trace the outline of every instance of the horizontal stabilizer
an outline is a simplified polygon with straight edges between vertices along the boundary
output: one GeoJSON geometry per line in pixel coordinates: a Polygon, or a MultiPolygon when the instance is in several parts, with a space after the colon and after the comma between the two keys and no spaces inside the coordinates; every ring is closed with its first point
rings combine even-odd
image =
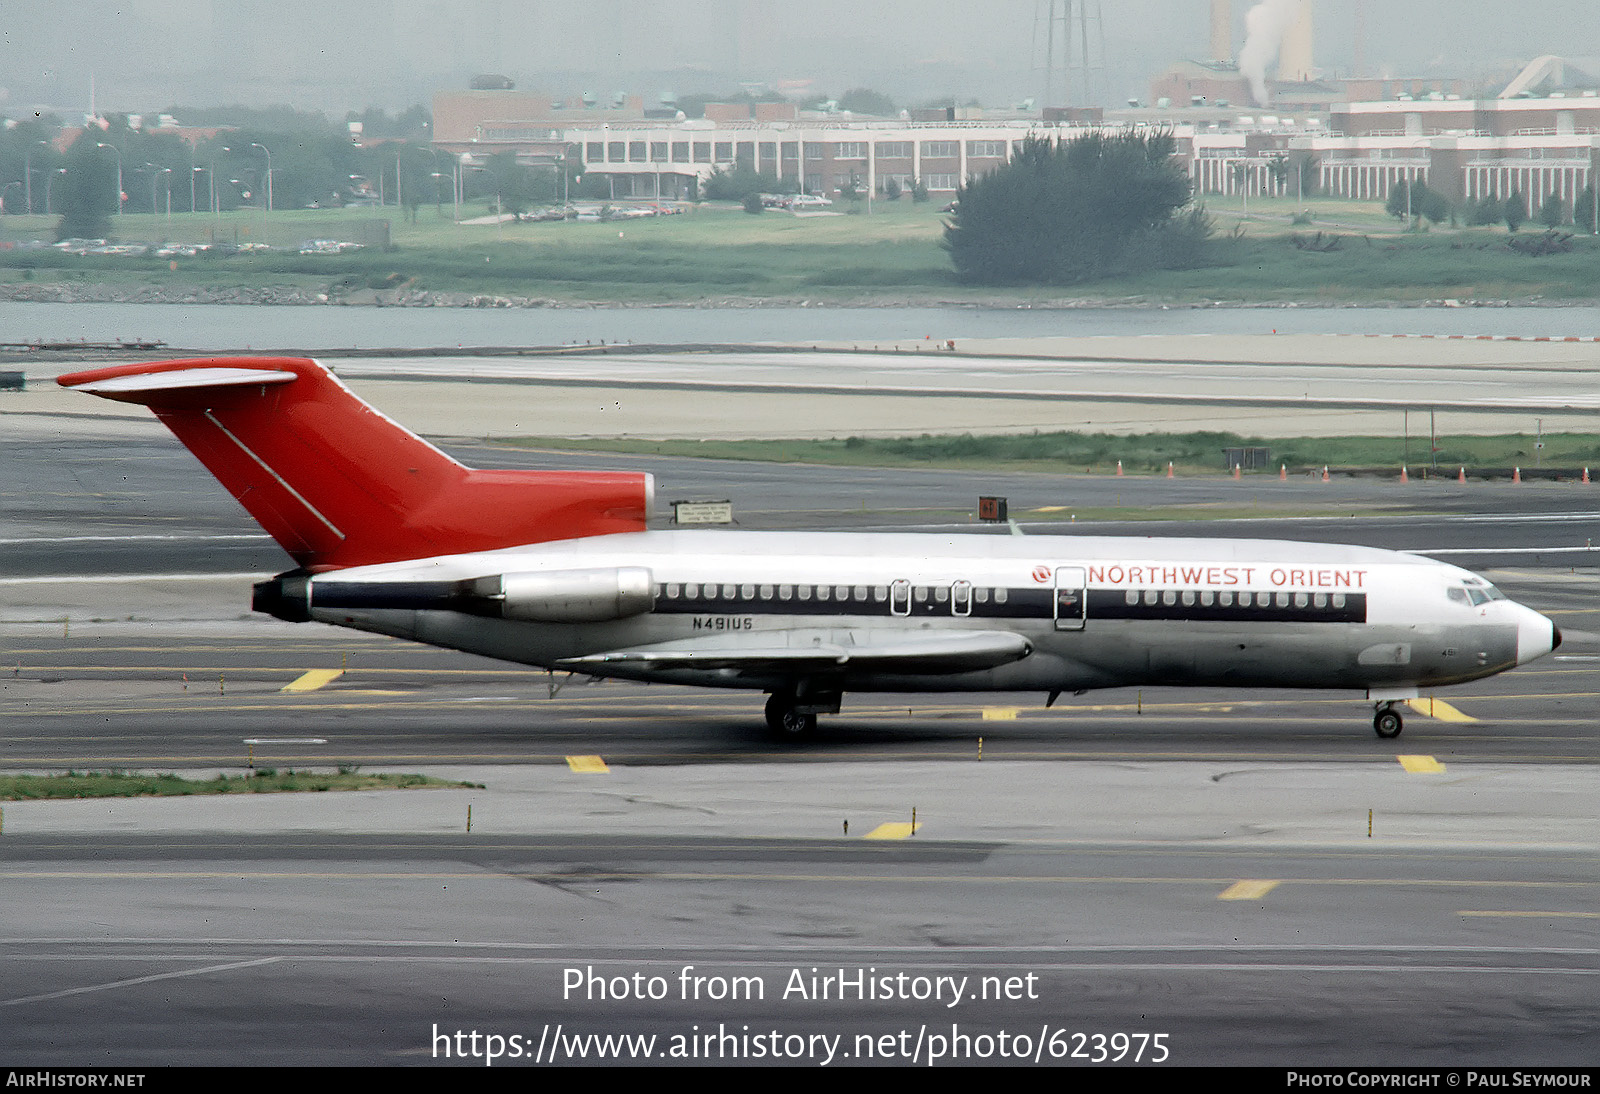
{"type": "Polygon", "coordinates": [[[581,671],[608,665],[639,665],[656,669],[687,668],[704,669],[723,668],[755,672],[835,668],[913,674],[934,674],[982,670],[1018,660],[1032,653],[1032,643],[1015,633],[984,631],[950,631],[910,634],[892,631],[843,632],[836,636],[832,633],[810,630],[746,636],[743,646],[725,636],[686,640],[612,651],[561,661],[562,666],[581,671]]]}
{"type": "Polygon", "coordinates": [[[103,396],[246,385],[289,383],[299,378],[294,372],[273,369],[222,367],[209,367],[157,372],[124,374],[67,385],[73,390],[103,396]]]}

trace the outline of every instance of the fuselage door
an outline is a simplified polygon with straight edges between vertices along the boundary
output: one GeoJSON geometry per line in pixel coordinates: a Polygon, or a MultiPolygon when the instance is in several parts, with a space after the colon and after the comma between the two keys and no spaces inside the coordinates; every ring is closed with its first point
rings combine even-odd
{"type": "Polygon", "coordinates": [[[972,605],[972,583],[963,580],[954,582],[951,589],[951,602],[952,614],[956,616],[970,616],[972,605]]]}
{"type": "Polygon", "coordinates": [[[1058,567],[1056,571],[1054,606],[1055,630],[1081,630],[1085,628],[1086,614],[1086,575],[1083,567],[1058,567]]]}
{"type": "Polygon", "coordinates": [[[907,580],[895,580],[890,586],[890,598],[891,614],[895,616],[909,616],[911,611],[911,583],[907,580]]]}

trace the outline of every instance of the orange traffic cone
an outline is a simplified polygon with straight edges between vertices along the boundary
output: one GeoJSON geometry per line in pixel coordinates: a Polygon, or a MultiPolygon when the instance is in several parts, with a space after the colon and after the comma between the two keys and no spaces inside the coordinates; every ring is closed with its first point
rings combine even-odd
{"type": "Polygon", "coordinates": [[[1582,474],[1582,483],[1587,484],[1590,482],[1589,468],[1585,467],[1582,474]]]}
{"type": "Polygon", "coordinates": [[[1513,483],[1520,484],[1522,480],[1520,473],[1520,467],[1514,467],[1513,483]]]}
{"type": "Polygon", "coordinates": [[[1399,479],[1400,482],[1404,483],[1409,481],[1407,466],[1403,465],[1402,466],[1399,479]]]}
{"type": "Polygon", "coordinates": [[[1326,464],[1322,473],[1322,481],[1325,483],[1330,482],[1329,468],[1326,464]]]}
{"type": "Polygon", "coordinates": [[[1232,477],[1236,480],[1241,480],[1241,465],[1235,464],[1233,468],[1232,477]]]}
{"type": "Polygon", "coordinates": [[[1170,479],[1174,478],[1174,466],[1171,460],[1169,464],[1166,477],[1170,479]]]}
{"type": "Polygon", "coordinates": [[[1120,477],[1124,474],[1123,470],[1122,461],[1118,460],[1115,474],[1120,477]]]}
{"type": "Polygon", "coordinates": [[[1458,475],[1458,482],[1463,484],[1467,481],[1464,468],[1464,464],[1460,468],[1458,475]]]}

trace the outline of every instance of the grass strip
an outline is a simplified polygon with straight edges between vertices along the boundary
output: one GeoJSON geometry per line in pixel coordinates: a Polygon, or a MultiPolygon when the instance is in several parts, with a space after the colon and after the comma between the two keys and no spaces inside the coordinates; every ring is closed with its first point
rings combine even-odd
{"type": "MultiPolygon", "coordinates": [[[[371,211],[304,211],[263,219],[257,210],[213,218],[206,213],[115,217],[123,239],[261,239],[263,230],[287,249],[265,254],[207,254],[191,258],[68,255],[52,250],[0,250],[0,283],[97,283],[146,289],[313,287],[340,299],[367,290],[407,289],[514,296],[559,302],[696,303],[734,299],[854,303],[1051,303],[1065,300],[1192,304],[1268,302],[1387,305],[1444,300],[1571,302],[1596,299],[1600,242],[1579,233],[1569,240],[1572,251],[1531,257],[1508,247],[1513,235],[1502,227],[1405,231],[1375,203],[1311,202],[1311,224],[1289,223],[1304,207],[1286,199],[1252,200],[1249,211],[1219,200],[1208,206],[1219,228],[1193,268],[1149,271],[1067,286],[982,287],[959,284],[941,243],[945,218],[928,205],[878,203],[873,214],[803,218],[706,206],[682,216],[615,223],[453,224],[438,209],[409,224],[390,215],[393,245],[336,255],[298,255],[291,242],[305,238],[342,238],[371,211]]],[[[51,236],[52,218],[0,217],[0,243],[51,236]]]]}
{"type": "Polygon", "coordinates": [[[842,466],[908,467],[1102,474],[1114,471],[1119,460],[1126,474],[1164,474],[1171,463],[1176,474],[1228,474],[1223,449],[1260,446],[1270,450],[1269,466],[1262,473],[1276,474],[1283,465],[1291,475],[1318,472],[1325,466],[1345,470],[1397,471],[1403,463],[1414,472],[1435,463],[1443,476],[1466,470],[1551,467],[1600,469],[1600,433],[1505,434],[1486,436],[1441,436],[1431,443],[1428,434],[1384,437],[1266,438],[1207,431],[1184,433],[1113,434],[1060,432],[995,435],[923,435],[915,437],[760,440],[728,440],[522,437],[503,442],[530,448],[842,466]]]}
{"type": "Polygon", "coordinates": [[[176,796],[295,792],[430,788],[483,789],[482,784],[445,780],[418,774],[363,774],[352,771],[324,774],[262,768],[249,774],[233,775],[220,774],[209,779],[191,779],[172,774],[143,775],[124,772],[68,772],[56,775],[0,775],[0,800],[10,801],[122,797],[176,796]]]}

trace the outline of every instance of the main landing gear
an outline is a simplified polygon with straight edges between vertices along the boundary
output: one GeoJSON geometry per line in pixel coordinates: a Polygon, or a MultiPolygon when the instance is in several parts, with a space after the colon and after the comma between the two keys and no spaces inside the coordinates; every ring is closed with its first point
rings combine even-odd
{"type": "Polygon", "coordinates": [[[807,737],[815,731],[818,713],[839,713],[843,694],[836,691],[819,690],[802,681],[794,687],[773,691],[765,706],[766,722],[770,730],[781,737],[793,739],[807,737]]]}
{"type": "Polygon", "coordinates": [[[1377,705],[1373,725],[1377,736],[1384,739],[1392,739],[1397,737],[1401,734],[1403,727],[1403,720],[1398,710],[1395,709],[1395,700],[1383,701],[1377,705]]]}
{"type": "Polygon", "coordinates": [[[801,710],[796,704],[793,697],[780,693],[773,693],[766,702],[765,715],[768,728],[780,736],[788,738],[797,738],[809,735],[816,729],[816,713],[801,710]]]}

